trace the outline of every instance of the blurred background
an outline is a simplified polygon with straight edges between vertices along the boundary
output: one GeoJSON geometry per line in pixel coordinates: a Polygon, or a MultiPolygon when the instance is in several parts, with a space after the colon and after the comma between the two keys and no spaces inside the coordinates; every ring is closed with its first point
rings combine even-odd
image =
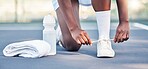
{"type": "MultiPolygon", "coordinates": [[[[56,14],[53,8],[52,4],[52,0],[0,0],[0,23],[41,23],[44,16],[50,14],[51,14],[56,17],[56,14]]],[[[128,0],[129,15],[130,21],[143,23],[146,24],[147,24],[148,20],[148,0],[128,0]]],[[[90,7],[80,6],[80,17],[81,21],[95,21],[95,14],[91,6],[90,7]]],[[[118,21],[118,16],[117,11],[116,0],[112,0],[111,13],[111,21],[118,21]]]]}

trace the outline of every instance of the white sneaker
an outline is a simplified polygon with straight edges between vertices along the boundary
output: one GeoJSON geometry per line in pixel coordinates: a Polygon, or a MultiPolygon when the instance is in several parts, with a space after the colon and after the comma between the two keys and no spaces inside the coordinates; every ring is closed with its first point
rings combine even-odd
{"type": "Polygon", "coordinates": [[[104,39],[100,39],[97,45],[97,57],[114,57],[115,55],[115,53],[113,49],[112,48],[110,40],[104,39]]]}
{"type": "Polygon", "coordinates": [[[62,47],[63,47],[61,41],[61,37],[62,35],[61,30],[58,24],[56,31],[56,41],[57,45],[58,45],[62,47]]]}

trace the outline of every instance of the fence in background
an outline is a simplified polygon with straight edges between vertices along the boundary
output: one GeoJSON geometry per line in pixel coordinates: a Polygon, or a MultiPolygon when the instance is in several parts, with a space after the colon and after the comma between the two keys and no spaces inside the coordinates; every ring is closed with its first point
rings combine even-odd
{"type": "MultiPolygon", "coordinates": [[[[0,0],[0,23],[3,22],[35,22],[33,21],[37,22],[42,21],[42,18],[46,15],[50,13],[51,14],[55,16],[56,15],[54,10],[53,9],[51,0],[0,0]]],[[[148,0],[128,0],[129,2],[129,15],[130,19],[144,19],[148,20],[148,12],[147,14],[148,10],[148,0]]],[[[80,18],[83,19],[87,19],[91,20],[95,19],[95,14],[92,8],[93,7],[88,7],[80,6],[80,18]]],[[[112,0],[112,13],[111,15],[112,19],[118,19],[117,14],[116,0],[112,0]]]]}

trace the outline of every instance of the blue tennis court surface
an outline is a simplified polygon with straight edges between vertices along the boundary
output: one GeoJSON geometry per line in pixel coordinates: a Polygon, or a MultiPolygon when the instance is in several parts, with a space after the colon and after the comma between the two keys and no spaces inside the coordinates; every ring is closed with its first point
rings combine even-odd
{"type": "MultiPolygon", "coordinates": [[[[116,44],[112,42],[112,45],[116,53],[116,56],[113,58],[97,58],[96,55],[96,44],[93,44],[93,46],[82,46],[80,50],[77,52],[69,52],[65,51],[62,47],[58,46],[57,47],[57,55],[53,56],[49,56],[41,58],[32,59],[28,58],[14,57],[7,57],[3,56],[2,51],[7,44],[18,41],[30,40],[37,39],[42,39],[42,30],[43,28],[41,23],[37,24],[1,24],[0,27],[0,69],[148,69],[148,30],[145,29],[141,27],[136,26],[135,23],[131,23],[131,32],[130,39],[126,42],[118,44],[116,44]]],[[[97,37],[98,34],[97,27],[95,23],[82,23],[82,28],[86,30],[88,33],[92,40],[97,40],[98,36],[97,37]]],[[[115,30],[117,26],[117,23],[112,23],[111,26],[111,38],[113,38],[115,34],[115,30]]]]}

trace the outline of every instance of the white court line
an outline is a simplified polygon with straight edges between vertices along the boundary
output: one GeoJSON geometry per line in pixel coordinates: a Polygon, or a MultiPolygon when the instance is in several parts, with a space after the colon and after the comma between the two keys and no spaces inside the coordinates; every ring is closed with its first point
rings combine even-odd
{"type": "Polygon", "coordinates": [[[136,27],[143,29],[148,30],[148,26],[143,24],[137,23],[132,24],[136,27]]]}

